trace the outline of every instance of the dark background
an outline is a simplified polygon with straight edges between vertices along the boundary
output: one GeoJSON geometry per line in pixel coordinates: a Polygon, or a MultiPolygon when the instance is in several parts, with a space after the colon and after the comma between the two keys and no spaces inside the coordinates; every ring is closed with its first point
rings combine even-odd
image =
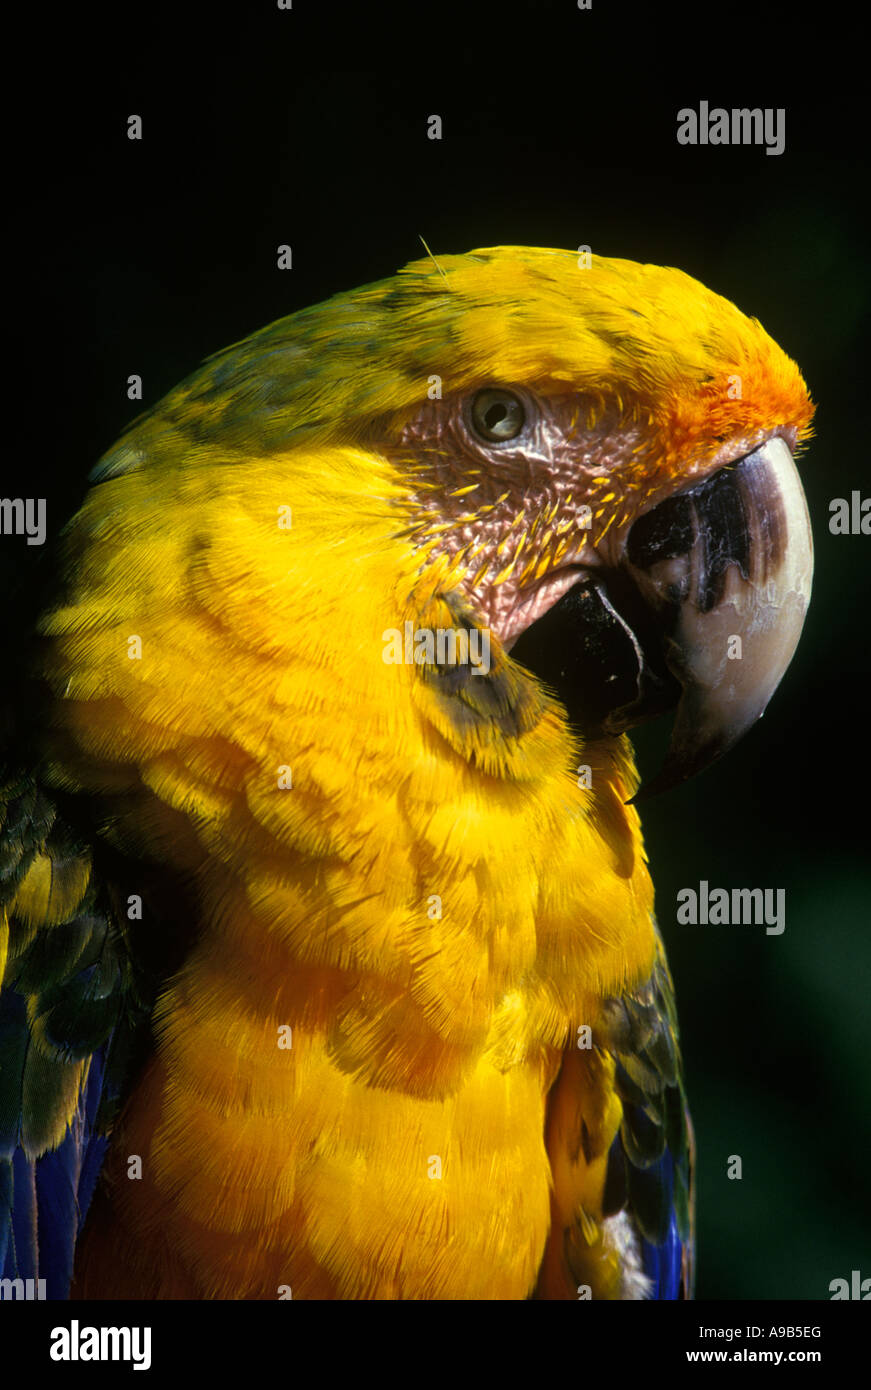
{"type": "MultiPolygon", "coordinates": [[[[296,308],[390,273],[421,254],[420,233],[437,255],[504,243],[567,247],[589,244],[599,254],[679,266],[754,315],[801,366],[818,406],[815,439],[801,464],[818,552],[814,598],[798,653],[763,721],[723,763],[643,809],[646,838],[679,1003],[686,1070],[698,1145],[698,1297],[827,1299],[831,1279],[871,1273],[868,1174],[871,1047],[868,828],[869,537],[830,536],[828,500],[871,488],[867,440],[868,363],[859,334],[869,321],[864,91],[855,21],[846,7],[685,6],[554,3],[386,6],[296,0],[290,13],[263,4],[105,7],[63,19],[46,13],[6,61],[23,81],[6,166],[9,222],[5,495],[46,496],[51,540],[83,494],[87,472],[134,414],[156,401],[206,355],[296,308]],[[704,879],[712,885],[786,888],[787,931],[769,938],[761,927],[677,927],[675,893],[704,879]],[[786,151],[676,145],[676,110],[704,99],[712,105],[786,107],[786,151]],[[126,378],[144,376],[143,405],[126,400],[126,378]],[[276,246],[293,246],[293,271],[276,270],[276,246]],[[129,114],[143,116],[144,141],[126,140],[129,114]],[[443,141],[427,140],[426,117],[443,116],[443,141]],[[743,1180],[726,1179],[727,1157],[743,1157],[743,1180]]],[[[2,537],[0,558],[13,646],[51,577],[51,550],[2,537]]],[[[658,733],[639,738],[642,766],[652,767],[658,733]]]]}

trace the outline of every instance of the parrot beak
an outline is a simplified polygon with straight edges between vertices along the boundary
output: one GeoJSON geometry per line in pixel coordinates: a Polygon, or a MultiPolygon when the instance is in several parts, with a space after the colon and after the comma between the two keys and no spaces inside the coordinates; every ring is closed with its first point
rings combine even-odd
{"type": "Polygon", "coordinates": [[[669,749],[662,770],[633,798],[636,802],[683,782],[728,751],[763,713],[796,650],[810,596],[813,567],[812,537],[805,498],[790,450],[779,437],[693,487],[673,495],[643,515],[629,529],[618,564],[587,574],[533,628],[547,631],[524,633],[511,654],[549,682],[568,706],[570,717],[587,737],[620,733],[677,707],[669,749]],[[557,657],[542,662],[537,657],[548,636],[563,648],[557,657]]]}
{"type": "Polygon", "coordinates": [[[805,497],[791,452],[782,438],[774,438],[733,466],[720,470],[705,482],[660,504],[634,524],[627,537],[625,565],[648,604],[663,619],[663,662],[682,688],[669,748],[662,770],[638,795],[647,797],[684,781],[727,752],[762,715],[796,651],[810,597],[813,568],[812,536],[805,497]]]}

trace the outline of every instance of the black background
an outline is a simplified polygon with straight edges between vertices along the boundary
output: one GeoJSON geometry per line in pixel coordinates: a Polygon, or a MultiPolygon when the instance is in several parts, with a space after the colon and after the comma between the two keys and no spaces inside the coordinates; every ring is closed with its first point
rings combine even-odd
{"type": "MultiPolygon", "coordinates": [[[[754,315],[801,366],[818,406],[815,439],[801,464],[818,551],[814,598],[798,654],[762,722],[722,764],[644,808],[645,833],[678,997],[686,1070],[699,1150],[698,1297],[827,1299],[830,1280],[871,1271],[867,1166],[871,1052],[868,829],[868,538],[829,534],[829,499],[871,489],[867,436],[869,283],[865,93],[857,12],[845,7],[682,6],[560,3],[369,5],[296,0],[288,13],[263,4],[89,7],[82,15],[41,14],[6,59],[22,90],[7,126],[7,432],[2,495],[46,496],[51,540],[82,496],[88,471],[129,420],[216,350],[294,309],[390,273],[421,254],[420,233],[437,255],[504,243],[593,248],[593,253],[679,266],[754,315]],[[786,153],[772,158],[761,148],[679,147],[675,113],[704,99],[714,105],[786,108],[786,153]],[[678,927],[674,895],[704,878],[714,886],[786,887],[786,933],[768,938],[761,927],[678,927]],[[143,406],[126,400],[129,374],[144,377],[143,406]],[[293,271],[275,268],[279,243],[293,246],[293,271]],[[125,138],[130,113],[143,116],[144,140],[125,138]],[[743,1157],[743,1180],[726,1179],[727,1157],[743,1157]],[[442,115],[443,140],[427,139],[426,118],[442,115]]],[[[14,644],[50,575],[51,553],[4,536],[0,557],[14,644]]],[[[644,767],[655,757],[656,732],[638,740],[644,767]]]]}

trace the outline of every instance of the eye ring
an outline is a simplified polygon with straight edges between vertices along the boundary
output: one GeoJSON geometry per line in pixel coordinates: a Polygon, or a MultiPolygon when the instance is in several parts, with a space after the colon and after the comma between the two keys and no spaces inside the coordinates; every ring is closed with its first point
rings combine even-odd
{"type": "Polygon", "coordinates": [[[522,401],[516,394],[503,388],[494,387],[481,390],[472,399],[470,411],[471,426],[478,437],[489,443],[504,443],[515,439],[522,431],[526,423],[526,411],[522,401]]]}

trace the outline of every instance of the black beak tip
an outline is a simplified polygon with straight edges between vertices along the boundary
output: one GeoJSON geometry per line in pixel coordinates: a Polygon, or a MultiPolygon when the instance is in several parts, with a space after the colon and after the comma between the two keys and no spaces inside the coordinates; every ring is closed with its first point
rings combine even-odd
{"type": "Polygon", "coordinates": [[[685,782],[693,774],[682,772],[676,769],[669,769],[666,764],[652,779],[642,784],[633,796],[623,803],[627,806],[639,806],[647,804],[658,796],[685,782]]]}
{"type": "Polygon", "coordinates": [[[734,737],[710,742],[696,749],[682,753],[670,750],[660,771],[652,778],[644,783],[625,804],[639,806],[688,781],[720,759],[739,740],[740,734],[734,737]]]}

